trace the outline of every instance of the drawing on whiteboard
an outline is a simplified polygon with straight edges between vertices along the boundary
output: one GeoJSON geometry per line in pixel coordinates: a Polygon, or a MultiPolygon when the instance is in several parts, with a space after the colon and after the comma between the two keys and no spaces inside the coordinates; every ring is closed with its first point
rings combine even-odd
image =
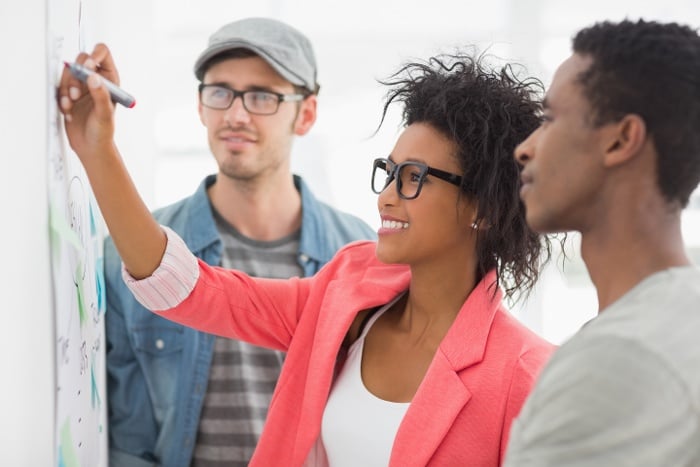
{"type": "MultiPolygon", "coordinates": [[[[86,176],[77,158],[66,142],[61,119],[55,101],[49,100],[48,166],[51,264],[56,357],[55,462],[58,467],[103,467],[107,465],[106,392],[104,342],[104,314],[105,310],[102,242],[104,238],[102,223],[86,176]]],[[[49,20],[48,49],[49,95],[55,95],[55,86],[63,69],[63,61],[73,58],[78,51],[84,49],[87,40],[84,2],[77,0],[48,0],[49,20]]]]}

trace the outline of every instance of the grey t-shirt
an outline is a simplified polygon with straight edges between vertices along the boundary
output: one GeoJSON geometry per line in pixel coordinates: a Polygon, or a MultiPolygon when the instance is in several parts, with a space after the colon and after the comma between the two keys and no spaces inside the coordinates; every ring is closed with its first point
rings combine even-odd
{"type": "Polygon", "coordinates": [[[557,350],[541,374],[536,386],[513,425],[505,463],[505,467],[594,466],[700,466],[700,270],[694,267],[683,267],[662,271],[647,278],[589,322],[573,337],[557,350]]]}
{"type": "MultiPolygon", "coordinates": [[[[197,440],[193,454],[192,467],[207,466],[243,467],[248,465],[262,431],[268,408],[283,362],[283,353],[249,344],[241,341],[217,336],[212,359],[207,387],[198,428],[197,440]]],[[[221,264],[224,268],[241,270],[254,277],[283,278],[303,275],[303,270],[297,260],[300,238],[300,231],[274,241],[258,241],[245,237],[223,219],[217,212],[213,211],[224,249],[221,264]]]]}

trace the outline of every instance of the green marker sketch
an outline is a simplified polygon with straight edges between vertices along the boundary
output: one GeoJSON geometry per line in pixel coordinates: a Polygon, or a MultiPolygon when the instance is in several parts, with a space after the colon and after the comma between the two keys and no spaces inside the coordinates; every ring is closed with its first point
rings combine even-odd
{"type": "Polygon", "coordinates": [[[52,246],[58,248],[60,241],[64,241],[71,245],[79,252],[83,250],[83,246],[77,234],[71,227],[59,209],[55,205],[53,200],[51,200],[49,208],[51,242],[52,246]]]}
{"type": "Polygon", "coordinates": [[[79,261],[76,267],[75,278],[76,276],[76,287],[78,304],[79,318],[81,327],[86,322],[87,316],[85,309],[84,298],[84,282],[80,276],[82,268],[81,262],[79,261]]]}
{"type": "Polygon", "coordinates": [[[66,419],[63,424],[60,431],[59,460],[59,466],[64,467],[80,467],[74,448],[74,446],[70,429],[70,424],[68,419],[66,419]]]}
{"type": "MultiPolygon", "coordinates": [[[[49,207],[50,227],[50,242],[52,250],[57,257],[59,255],[61,246],[64,242],[74,247],[79,254],[83,251],[83,246],[77,234],[71,227],[65,218],[52,200],[49,207]]],[[[80,278],[82,274],[82,262],[79,258],[75,273],[76,280],[78,305],[79,316],[81,327],[87,319],[84,301],[84,297],[83,282],[80,278]]]]}

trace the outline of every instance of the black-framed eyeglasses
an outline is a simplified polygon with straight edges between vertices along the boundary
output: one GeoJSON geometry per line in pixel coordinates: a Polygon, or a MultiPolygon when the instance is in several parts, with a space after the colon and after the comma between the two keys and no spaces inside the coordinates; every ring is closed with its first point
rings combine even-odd
{"type": "Polygon", "coordinates": [[[427,175],[431,175],[459,187],[461,187],[462,177],[458,175],[434,168],[422,163],[409,161],[397,164],[390,160],[385,158],[378,158],[373,161],[372,182],[372,189],[374,193],[379,194],[394,180],[396,180],[396,186],[399,197],[406,200],[415,199],[419,195],[427,175]]]}
{"type": "Polygon", "coordinates": [[[205,84],[201,83],[199,87],[200,100],[203,106],[218,110],[224,110],[229,109],[236,97],[241,97],[245,110],[251,114],[264,115],[270,115],[277,112],[281,102],[292,102],[304,100],[308,95],[300,94],[283,94],[270,91],[253,90],[241,91],[235,90],[223,85],[217,84],[205,84]]]}

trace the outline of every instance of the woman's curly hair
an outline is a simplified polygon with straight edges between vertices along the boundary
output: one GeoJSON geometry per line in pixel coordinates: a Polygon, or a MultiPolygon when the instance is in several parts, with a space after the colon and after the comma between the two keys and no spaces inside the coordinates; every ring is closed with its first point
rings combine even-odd
{"type": "Polygon", "coordinates": [[[526,223],[524,206],[519,197],[520,179],[520,168],[513,156],[515,147],[539,126],[541,117],[541,98],[543,87],[540,81],[534,78],[518,79],[511,64],[492,69],[484,65],[484,55],[477,57],[459,53],[438,55],[425,62],[406,63],[395,73],[379,83],[389,86],[379,127],[383,123],[390,105],[395,102],[403,103],[402,123],[406,126],[416,123],[428,124],[446,136],[457,145],[458,151],[456,155],[463,173],[460,191],[478,204],[477,223],[485,228],[478,229],[477,246],[478,263],[477,272],[479,280],[491,269],[497,270],[497,282],[504,290],[506,296],[514,301],[530,292],[539,275],[540,267],[551,258],[551,244],[549,239],[532,231],[526,223]]]}

